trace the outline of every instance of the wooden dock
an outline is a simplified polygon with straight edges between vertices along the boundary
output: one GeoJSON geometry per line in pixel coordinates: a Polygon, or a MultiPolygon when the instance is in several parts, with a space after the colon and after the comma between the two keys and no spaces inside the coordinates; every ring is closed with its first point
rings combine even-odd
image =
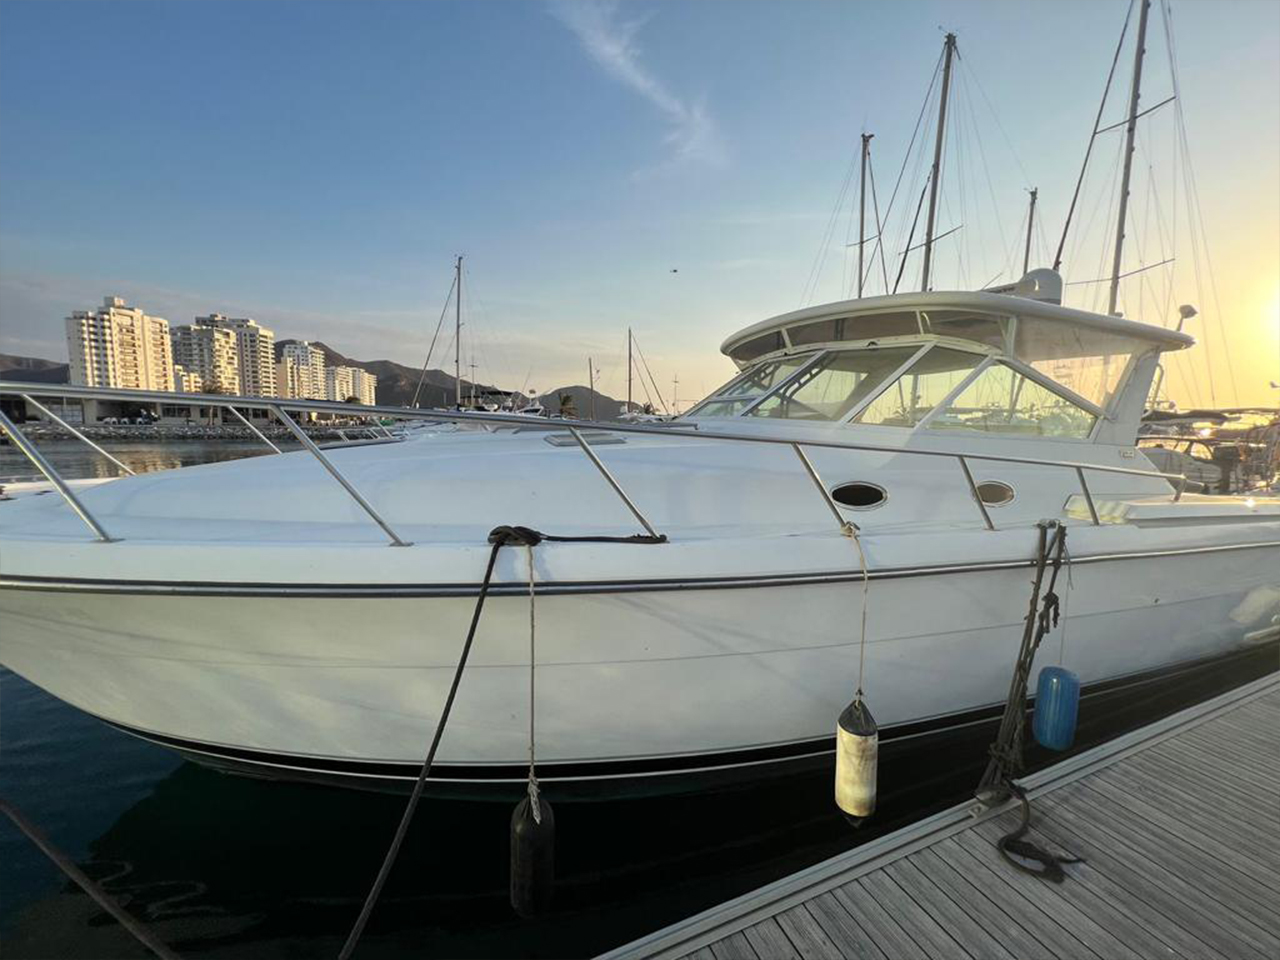
{"type": "Polygon", "coordinates": [[[1076,756],[1023,780],[1033,801],[1032,840],[1051,851],[1084,859],[1066,867],[1067,879],[1059,885],[1018,872],[1002,859],[994,844],[1019,821],[1011,807],[984,812],[975,802],[953,808],[605,954],[603,959],[773,960],[777,958],[1102,958],[1205,958],[1271,960],[1280,956],[1280,676],[1274,674],[1076,756]]]}

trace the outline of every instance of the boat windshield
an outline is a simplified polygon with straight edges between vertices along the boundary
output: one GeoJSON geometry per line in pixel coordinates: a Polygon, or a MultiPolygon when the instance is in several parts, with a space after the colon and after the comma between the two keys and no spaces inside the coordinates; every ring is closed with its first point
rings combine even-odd
{"type": "Polygon", "coordinates": [[[795,377],[748,412],[750,416],[805,420],[843,420],[865,400],[878,392],[888,379],[919,351],[920,344],[906,346],[830,352],[820,356],[795,377]]]}
{"type": "Polygon", "coordinates": [[[785,380],[815,355],[808,353],[769,360],[753,366],[716,391],[691,413],[705,417],[724,417],[737,415],[785,380]]]}
{"type": "Polygon", "coordinates": [[[995,362],[979,373],[944,409],[927,424],[927,429],[973,430],[997,433],[1084,439],[1088,437],[1097,419],[1095,415],[1002,362],[995,362]]]}
{"type": "Polygon", "coordinates": [[[1096,421],[1096,415],[1010,362],[986,353],[933,344],[908,343],[880,347],[874,346],[771,359],[748,369],[685,416],[695,419],[738,416],[813,421],[853,422],[868,425],[947,430],[973,430],[994,433],[1087,439],[1096,421]]]}

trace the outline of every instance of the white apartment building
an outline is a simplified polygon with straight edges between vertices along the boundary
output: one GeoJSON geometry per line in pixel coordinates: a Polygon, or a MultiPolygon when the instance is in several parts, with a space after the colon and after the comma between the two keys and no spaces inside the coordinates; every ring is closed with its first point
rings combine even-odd
{"type": "Polygon", "coordinates": [[[229,330],[233,332],[236,338],[240,393],[246,396],[278,396],[283,394],[278,389],[274,344],[274,332],[247,318],[230,318],[213,312],[208,316],[196,318],[195,324],[229,330]]]}
{"type": "Polygon", "coordinates": [[[75,311],[65,320],[72,385],[159,391],[172,391],[174,387],[173,356],[168,322],[163,318],[147,316],[140,308],[129,308],[122,298],[111,296],[104,298],[102,307],[92,311],[75,311]]]}
{"type": "Polygon", "coordinates": [[[280,361],[276,365],[278,395],[294,399],[315,399],[322,400],[327,398],[326,367],[323,351],[306,341],[299,341],[283,345],[280,361]]]}
{"type": "Polygon", "coordinates": [[[184,393],[203,393],[203,380],[198,372],[187,370],[182,364],[174,364],[174,376],[175,390],[184,393]]]}
{"type": "Polygon", "coordinates": [[[376,404],[376,394],[377,376],[370,373],[360,368],[347,368],[351,370],[352,387],[350,395],[356,396],[362,404],[371,405],[376,404]]]}
{"type": "Polygon", "coordinates": [[[352,372],[354,368],[343,366],[331,366],[325,368],[325,399],[333,401],[342,402],[353,395],[352,384],[352,372]]]}
{"type": "Polygon", "coordinates": [[[172,349],[174,360],[186,370],[199,374],[206,393],[213,390],[226,394],[241,395],[241,386],[236,333],[229,329],[195,323],[174,327],[172,331],[172,349]]]}
{"type": "Polygon", "coordinates": [[[353,396],[362,404],[373,405],[375,401],[377,377],[360,368],[343,366],[331,366],[325,368],[326,399],[343,403],[353,396]]]}

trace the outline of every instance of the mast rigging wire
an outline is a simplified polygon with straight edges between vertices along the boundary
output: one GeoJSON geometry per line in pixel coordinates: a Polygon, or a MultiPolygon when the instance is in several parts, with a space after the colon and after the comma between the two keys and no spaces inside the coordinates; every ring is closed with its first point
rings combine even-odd
{"type": "Polygon", "coordinates": [[[1062,262],[1062,256],[1067,237],[1098,132],[1098,128],[1108,99],[1117,66],[1132,15],[1134,0],[1130,0],[1126,16],[1108,75],[1101,100],[1090,137],[1059,242],[1052,269],[1058,272],[1062,262]]]}
{"type": "Polygon", "coordinates": [[[664,413],[675,412],[669,410],[654,379],[637,339],[633,336],[633,343],[635,347],[636,353],[640,358],[642,365],[652,384],[654,393],[658,397],[659,403],[664,413]]]}
{"type": "MultiPolygon", "coordinates": [[[[1199,266],[1198,250],[1202,248],[1220,334],[1223,341],[1223,350],[1235,405],[1240,405],[1229,341],[1227,337],[1217,289],[1216,278],[1208,248],[1208,239],[1194,171],[1182,102],[1171,9],[1168,0],[1162,0],[1160,7],[1166,42],[1167,55],[1175,101],[1175,116],[1177,131],[1177,140],[1182,152],[1183,177],[1186,184],[1185,195],[1188,206],[1189,235],[1193,250],[1197,289],[1202,291],[1199,266]]],[[[1211,400],[1216,404],[1213,389],[1212,373],[1210,369],[1210,384],[1211,400]]],[[[1208,344],[1206,336],[1206,366],[1208,367],[1208,344]]],[[[1197,294],[1204,303],[1203,293],[1197,294]]],[[[1207,333],[1208,325],[1205,321],[1204,326],[1207,333]]]]}
{"type": "Polygon", "coordinates": [[[451,283],[436,329],[433,335],[411,405],[416,408],[422,388],[424,384],[430,360],[435,348],[438,337],[441,331],[443,322],[451,302],[456,285],[456,275],[451,283]]]}

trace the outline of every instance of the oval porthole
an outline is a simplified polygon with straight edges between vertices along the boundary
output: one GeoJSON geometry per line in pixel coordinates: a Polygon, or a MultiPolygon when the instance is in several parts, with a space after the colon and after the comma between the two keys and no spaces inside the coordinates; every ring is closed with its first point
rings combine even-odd
{"type": "Polygon", "coordinates": [[[1014,498],[1014,490],[1009,484],[999,481],[989,480],[977,484],[978,496],[985,505],[992,506],[1001,506],[1012,502],[1014,498]]]}
{"type": "Polygon", "coordinates": [[[855,509],[870,509],[882,505],[887,499],[887,493],[885,489],[875,484],[864,482],[852,482],[839,485],[831,491],[832,498],[841,505],[855,509]]]}

